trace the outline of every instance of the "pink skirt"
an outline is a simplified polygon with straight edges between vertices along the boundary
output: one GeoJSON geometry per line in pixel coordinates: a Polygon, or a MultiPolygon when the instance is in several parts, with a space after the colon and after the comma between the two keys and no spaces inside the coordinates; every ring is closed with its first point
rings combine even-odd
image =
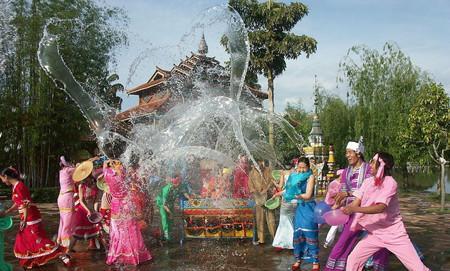
{"type": "Polygon", "coordinates": [[[109,249],[106,261],[108,265],[118,264],[133,265],[137,265],[141,263],[153,259],[150,253],[147,249],[144,243],[141,231],[138,225],[138,220],[129,215],[132,209],[128,202],[124,199],[113,198],[111,204],[111,213],[112,215],[110,225],[110,240],[109,249]]]}

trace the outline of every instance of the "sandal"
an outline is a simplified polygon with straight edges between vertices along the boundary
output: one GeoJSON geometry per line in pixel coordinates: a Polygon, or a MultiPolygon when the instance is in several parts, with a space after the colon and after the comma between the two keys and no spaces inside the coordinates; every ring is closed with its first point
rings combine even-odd
{"type": "Polygon", "coordinates": [[[292,271],[301,271],[301,261],[298,261],[292,265],[291,268],[292,271]]]}
{"type": "Polygon", "coordinates": [[[69,255],[67,254],[63,255],[62,255],[58,258],[63,262],[64,266],[69,267],[71,266],[71,259],[69,255]]]}

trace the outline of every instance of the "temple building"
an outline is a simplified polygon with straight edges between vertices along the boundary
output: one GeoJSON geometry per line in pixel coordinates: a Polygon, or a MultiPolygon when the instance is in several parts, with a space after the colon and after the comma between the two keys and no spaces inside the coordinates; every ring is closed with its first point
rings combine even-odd
{"type": "Polygon", "coordinates": [[[317,164],[325,162],[327,158],[327,153],[326,146],[322,143],[324,143],[323,134],[318,115],[319,91],[316,83],[315,92],[315,100],[314,104],[315,106],[312,124],[312,128],[309,134],[308,138],[309,146],[303,148],[306,157],[314,160],[317,164]]]}
{"type": "MultiPolygon", "coordinates": [[[[197,53],[191,52],[190,56],[180,60],[179,64],[175,65],[169,70],[164,69],[157,67],[147,82],[127,90],[127,95],[136,95],[140,98],[138,105],[118,114],[115,119],[122,122],[139,121],[155,121],[159,115],[163,114],[171,109],[175,105],[188,99],[196,99],[202,95],[220,95],[225,96],[228,91],[230,83],[230,76],[229,72],[225,67],[221,66],[219,61],[212,57],[207,56],[208,48],[204,35],[202,35],[197,53]]],[[[268,98],[268,94],[258,89],[252,88],[248,86],[244,86],[240,99],[246,102],[253,106],[262,107],[262,101],[268,98]]]]}
{"type": "Polygon", "coordinates": [[[332,145],[330,145],[329,154],[324,143],[324,138],[318,115],[319,93],[318,85],[316,79],[315,89],[314,114],[313,116],[312,127],[308,137],[309,146],[303,148],[306,157],[310,159],[311,168],[317,180],[315,190],[316,195],[320,196],[324,196],[329,182],[334,176],[334,149],[332,145]]]}

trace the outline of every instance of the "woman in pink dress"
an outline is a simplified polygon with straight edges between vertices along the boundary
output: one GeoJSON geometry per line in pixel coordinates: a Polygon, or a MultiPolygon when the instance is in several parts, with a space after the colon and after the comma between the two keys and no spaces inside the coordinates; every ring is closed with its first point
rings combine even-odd
{"type": "Polygon", "coordinates": [[[113,161],[109,160],[104,163],[104,172],[105,180],[109,187],[110,193],[112,197],[111,206],[110,239],[110,243],[106,263],[109,265],[115,264],[124,265],[137,265],[141,263],[152,259],[152,256],[145,246],[138,223],[138,219],[132,215],[135,213],[133,201],[131,199],[130,190],[125,183],[125,178],[126,174],[123,167],[119,161],[113,161]]]}
{"type": "Polygon", "coordinates": [[[12,198],[13,206],[4,212],[0,213],[0,217],[11,213],[17,209],[20,215],[20,226],[16,236],[14,247],[14,254],[19,260],[19,265],[26,269],[30,269],[47,264],[49,262],[59,257],[63,261],[65,265],[70,265],[70,259],[66,253],[67,249],[60,246],[47,238],[40,212],[36,205],[32,203],[29,190],[21,180],[20,175],[14,168],[5,168],[0,174],[0,178],[3,183],[12,187],[12,198]]]}
{"type": "Polygon", "coordinates": [[[60,191],[57,202],[58,204],[60,215],[60,222],[58,232],[57,243],[61,246],[68,248],[70,247],[71,241],[73,230],[74,199],[74,183],[72,177],[73,172],[75,168],[72,164],[67,161],[64,156],[60,156],[60,163],[61,169],[59,173],[60,191]]]}

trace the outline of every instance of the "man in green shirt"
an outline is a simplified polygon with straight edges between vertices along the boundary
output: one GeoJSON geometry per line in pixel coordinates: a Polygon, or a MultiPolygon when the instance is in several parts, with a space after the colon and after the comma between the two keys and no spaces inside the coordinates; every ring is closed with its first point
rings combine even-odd
{"type": "Polygon", "coordinates": [[[181,181],[180,175],[176,175],[172,177],[171,182],[170,182],[164,186],[159,194],[156,199],[156,203],[159,208],[160,213],[161,217],[161,225],[165,240],[169,240],[171,239],[169,234],[171,227],[173,223],[174,209],[174,205],[176,200],[180,193],[179,189],[181,181]]]}

